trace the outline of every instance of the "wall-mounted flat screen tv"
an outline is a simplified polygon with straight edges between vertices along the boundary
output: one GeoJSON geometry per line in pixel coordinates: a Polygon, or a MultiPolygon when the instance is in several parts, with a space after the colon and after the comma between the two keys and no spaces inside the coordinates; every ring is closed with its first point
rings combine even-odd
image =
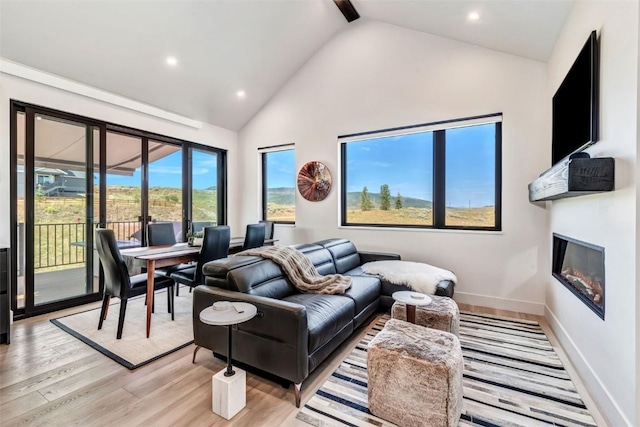
{"type": "Polygon", "coordinates": [[[556,164],[569,155],[583,150],[597,141],[598,132],[599,49],[596,31],[593,31],[555,94],[552,103],[552,165],[556,164]]]}

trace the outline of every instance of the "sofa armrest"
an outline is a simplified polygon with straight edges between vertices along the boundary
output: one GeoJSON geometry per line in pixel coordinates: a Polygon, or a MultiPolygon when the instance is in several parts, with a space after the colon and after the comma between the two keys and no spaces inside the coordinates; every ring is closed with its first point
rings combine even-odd
{"type": "Polygon", "coordinates": [[[236,345],[244,347],[233,358],[298,383],[308,376],[308,325],[306,308],[301,305],[285,301],[238,292],[204,285],[195,288],[193,298],[193,327],[195,344],[220,353],[226,353],[226,327],[207,325],[199,321],[199,313],[217,301],[237,301],[251,303],[257,307],[258,315],[249,321],[239,324],[233,334],[240,333],[239,340],[234,339],[234,349],[236,345]],[[276,355],[281,356],[277,360],[276,355]]]}
{"type": "Polygon", "coordinates": [[[378,252],[362,251],[358,251],[361,260],[361,264],[366,264],[365,263],[374,261],[391,260],[400,260],[401,256],[399,254],[378,252]]]}
{"type": "Polygon", "coordinates": [[[441,280],[437,285],[435,295],[441,296],[445,296],[451,298],[453,297],[455,283],[449,280],[441,280]]]}
{"type": "Polygon", "coordinates": [[[270,337],[280,342],[307,347],[308,333],[306,309],[303,305],[275,299],[247,294],[204,285],[200,285],[195,290],[193,301],[194,335],[196,324],[199,324],[199,313],[205,308],[210,307],[215,301],[236,301],[250,303],[257,306],[259,322],[249,322],[239,325],[240,329],[270,337]]]}

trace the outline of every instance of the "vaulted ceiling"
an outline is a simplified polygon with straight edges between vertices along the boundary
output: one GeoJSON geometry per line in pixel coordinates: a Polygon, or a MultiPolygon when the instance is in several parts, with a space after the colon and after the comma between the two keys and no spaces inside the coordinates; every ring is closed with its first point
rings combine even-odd
{"type": "Polygon", "coordinates": [[[362,18],[349,24],[331,0],[174,0],[132,1],[110,0],[94,1],[72,0],[0,0],[0,57],[161,108],[191,118],[238,131],[288,80],[309,59],[333,36],[363,20],[377,20],[541,61],[548,59],[573,3],[568,0],[418,0],[351,0],[362,18]],[[472,10],[480,14],[477,21],[468,23],[467,16],[472,10]],[[177,65],[171,66],[164,61],[170,56],[177,58],[177,65]],[[243,99],[236,94],[239,90],[246,92],[243,99]]]}

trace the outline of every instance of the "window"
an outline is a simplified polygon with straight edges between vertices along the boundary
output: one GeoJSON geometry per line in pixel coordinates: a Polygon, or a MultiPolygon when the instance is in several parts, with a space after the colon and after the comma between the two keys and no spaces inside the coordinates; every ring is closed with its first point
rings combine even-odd
{"type": "Polygon", "coordinates": [[[501,146],[501,114],[493,115],[350,135],[340,137],[342,160],[342,225],[352,226],[411,227],[453,229],[501,230],[500,194],[501,146]]]}
{"type": "Polygon", "coordinates": [[[275,150],[261,152],[262,160],[262,191],[263,219],[280,223],[295,223],[295,184],[296,180],[295,151],[293,148],[275,150]]]}
{"type": "Polygon", "coordinates": [[[432,207],[433,193],[433,132],[426,132],[398,136],[394,136],[350,142],[344,146],[347,161],[346,174],[347,191],[346,198],[346,223],[353,224],[404,225],[433,226],[433,211],[432,207]]]}

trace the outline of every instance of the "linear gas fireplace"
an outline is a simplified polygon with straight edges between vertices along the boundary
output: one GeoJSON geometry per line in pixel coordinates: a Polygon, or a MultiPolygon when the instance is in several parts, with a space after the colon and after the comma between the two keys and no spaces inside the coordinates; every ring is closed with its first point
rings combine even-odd
{"type": "Polygon", "coordinates": [[[553,233],[553,257],[552,274],[557,279],[601,318],[604,319],[605,309],[605,279],[604,248],[553,233]]]}

